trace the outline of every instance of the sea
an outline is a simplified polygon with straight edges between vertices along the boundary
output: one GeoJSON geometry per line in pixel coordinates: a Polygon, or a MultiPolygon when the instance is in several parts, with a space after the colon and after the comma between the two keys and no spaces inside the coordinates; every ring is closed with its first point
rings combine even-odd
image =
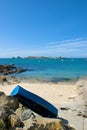
{"type": "Polygon", "coordinates": [[[5,64],[5,65],[9,64],[13,64],[17,67],[21,67],[22,68],[27,69],[27,71],[20,73],[12,74],[12,75],[17,77],[21,79],[33,80],[37,80],[51,82],[55,82],[70,81],[79,80],[77,79],[87,77],[87,59],[85,58],[61,58],[63,59],[59,58],[0,58],[0,64],[5,64]]]}

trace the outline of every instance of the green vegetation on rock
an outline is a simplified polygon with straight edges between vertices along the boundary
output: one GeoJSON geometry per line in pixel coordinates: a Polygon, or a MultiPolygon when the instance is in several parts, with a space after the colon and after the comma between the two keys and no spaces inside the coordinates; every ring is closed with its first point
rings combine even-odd
{"type": "Polygon", "coordinates": [[[0,130],[6,130],[6,126],[3,120],[1,118],[0,120],[0,130]]]}

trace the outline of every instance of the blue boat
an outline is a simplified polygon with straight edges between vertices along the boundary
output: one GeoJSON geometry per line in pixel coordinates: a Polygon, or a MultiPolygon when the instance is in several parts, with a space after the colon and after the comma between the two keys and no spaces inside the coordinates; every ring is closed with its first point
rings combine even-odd
{"type": "Polygon", "coordinates": [[[39,96],[31,92],[26,90],[20,86],[18,84],[12,91],[10,95],[13,96],[17,97],[19,101],[20,102],[26,107],[27,107],[40,115],[44,116],[45,117],[57,117],[58,113],[58,112],[57,108],[47,101],[39,96]]]}

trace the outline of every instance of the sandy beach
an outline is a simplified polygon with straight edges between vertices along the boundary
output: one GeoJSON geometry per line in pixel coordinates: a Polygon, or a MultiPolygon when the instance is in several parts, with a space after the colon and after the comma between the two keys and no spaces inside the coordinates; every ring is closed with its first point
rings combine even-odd
{"type": "Polygon", "coordinates": [[[86,124],[87,120],[86,120],[87,118],[85,118],[81,115],[84,109],[84,103],[83,99],[82,94],[79,94],[79,91],[77,86],[75,85],[77,84],[64,84],[64,83],[62,84],[58,83],[60,84],[48,83],[22,83],[22,82],[18,84],[6,85],[0,85],[0,91],[6,92],[5,93],[6,95],[10,95],[10,93],[15,86],[18,85],[19,85],[32,92],[40,96],[48,101],[54,105],[58,110],[58,118],[62,118],[65,123],[68,124],[77,130],[86,130],[86,124]]]}

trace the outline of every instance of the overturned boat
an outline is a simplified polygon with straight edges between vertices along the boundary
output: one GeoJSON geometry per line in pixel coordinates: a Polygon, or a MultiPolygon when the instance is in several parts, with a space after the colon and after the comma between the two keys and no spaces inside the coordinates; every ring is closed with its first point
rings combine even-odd
{"type": "Polygon", "coordinates": [[[39,96],[29,91],[28,91],[22,87],[18,85],[12,90],[12,91],[10,95],[13,96],[17,97],[20,103],[21,103],[26,107],[27,107],[40,115],[46,117],[57,117],[58,113],[58,112],[57,108],[47,101],[39,96]]]}

